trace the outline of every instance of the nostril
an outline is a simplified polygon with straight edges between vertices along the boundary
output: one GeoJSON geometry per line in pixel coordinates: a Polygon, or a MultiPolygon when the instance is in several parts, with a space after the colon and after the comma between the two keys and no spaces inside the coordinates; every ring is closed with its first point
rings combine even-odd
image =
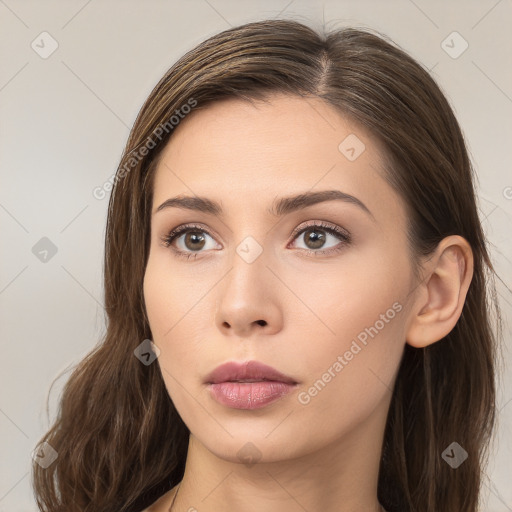
{"type": "Polygon", "coordinates": [[[258,320],[257,322],[258,324],[263,326],[267,324],[267,322],[263,320],[258,320]]]}

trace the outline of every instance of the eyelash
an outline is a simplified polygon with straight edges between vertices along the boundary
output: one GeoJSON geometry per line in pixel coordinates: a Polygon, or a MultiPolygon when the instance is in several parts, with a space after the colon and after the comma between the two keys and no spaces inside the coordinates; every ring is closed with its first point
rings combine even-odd
{"type": "MultiPolygon", "coordinates": [[[[324,250],[318,250],[300,249],[310,256],[314,257],[319,254],[323,254],[336,253],[340,251],[351,242],[351,237],[348,232],[334,225],[330,225],[320,221],[310,221],[306,225],[296,229],[292,234],[292,239],[294,240],[310,228],[319,228],[319,230],[325,231],[334,236],[340,239],[340,244],[334,247],[324,250]]],[[[173,241],[182,235],[192,231],[196,231],[205,233],[211,236],[202,226],[193,224],[187,224],[175,228],[166,235],[161,238],[162,242],[165,247],[170,247],[173,241]]],[[[191,258],[195,259],[202,251],[190,251],[192,252],[178,250],[173,248],[174,253],[179,257],[187,258],[187,260],[191,258]]]]}

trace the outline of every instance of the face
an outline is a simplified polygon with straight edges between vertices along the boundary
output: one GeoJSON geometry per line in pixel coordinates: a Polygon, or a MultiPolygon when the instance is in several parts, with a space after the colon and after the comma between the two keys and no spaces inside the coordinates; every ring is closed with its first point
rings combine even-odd
{"type": "Polygon", "coordinates": [[[144,280],[144,295],[153,341],[161,351],[157,360],[170,396],[190,432],[211,452],[226,460],[238,461],[245,450],[254,450],[262,462],[290,459],[328,447],[384,421],[404,345],[413,280],[411,262],[407,248],[405,204],[383,178],[381,147],[370,135],[320,100],[274,95],[269,102],[251,104],[235,99],[221,101],[189,115],[175,130],[156,171],[151,226],[151,247],[144,280]],[[230,406],[217,400],[206,380],[215,367],[227,362],[260,361],[294,380],[294,386],[235,384],[223,388],[230,406]],[[202,197],[216,204],[220,211],[201,203],[157,208],[170,198],[202,197]],[[319,201],[279,201],[295,196],[316,194],[323,191],[338,191],[319,201]],[[244,406],[244,397],[257,407],[244,406]]]}

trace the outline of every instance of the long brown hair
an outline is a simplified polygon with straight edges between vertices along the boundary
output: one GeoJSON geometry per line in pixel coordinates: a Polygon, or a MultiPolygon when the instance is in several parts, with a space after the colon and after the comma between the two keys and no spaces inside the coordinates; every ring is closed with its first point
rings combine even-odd
{"type": "Polygon", "coordinates": [[[262,99],[274,92],[318,98],[360,124],[384,145],[386,178],[404,199],[408,209],[410,249],[415,267],[421,255],[428,255],[444,237],[456,233],[470,242],[474,259],[474,273],[460,319],[447,337],[421,350],[405,344],[388,415],[379,474],[378,498],[389,512],[477,511],[486,460],[496,417],[496,372],[501,323],[494,282],[494,272],[477,212],[474,185],[475,177],[460,127],[446,98],[425,69],[382,34],[347,27],[322,35],[295,20],[267,20],[236,27],[215,35],[185,54],[159,81],[141,109],[130,134],[112,187],[105,238],[104,281],[107,330],[102,340],[74,370],[65,387],[55,423],[42,439],[59,453],[55,462],[45,469],[33,462],[33,485],[40,510],[47,512],[102,511],[141,511],[183,478],[189,432],[171,401],[157,364],[143,365],[134,355],[135,348],[151,335],[141,288],[149,252],[152,181],[159,156],[178,122],[190,109],[201,109],[222,98],[262,99]],[[442,452],[455,441],[470,455],[456,470],[443,460],[442,452]],[[491,324],[494,310],[497,330],[491,324]]]}

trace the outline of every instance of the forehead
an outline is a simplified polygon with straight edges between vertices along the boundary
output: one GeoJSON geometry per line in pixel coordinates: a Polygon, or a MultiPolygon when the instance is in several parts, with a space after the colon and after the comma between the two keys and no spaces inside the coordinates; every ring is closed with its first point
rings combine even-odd
{"type": "Polygon", "coordinates": [[[158,205],[172,195],[181,194],[207,196],[219,202],[240,210],[258,202],[265,209],[275,197],[326,189],[336,189],[355,196],[368,205],[381,206],[385,203],[390,207],[389,214],[399,214],[399,198],[383,178],[381,145],[360,126],[318,98],[304,98],[274,94],[267,102],[257,101],[251,103],[234,98],[215,102],[202,109],[196,109],[176,127],[160,159],[154,182],[154,206],[158,205]]]}

